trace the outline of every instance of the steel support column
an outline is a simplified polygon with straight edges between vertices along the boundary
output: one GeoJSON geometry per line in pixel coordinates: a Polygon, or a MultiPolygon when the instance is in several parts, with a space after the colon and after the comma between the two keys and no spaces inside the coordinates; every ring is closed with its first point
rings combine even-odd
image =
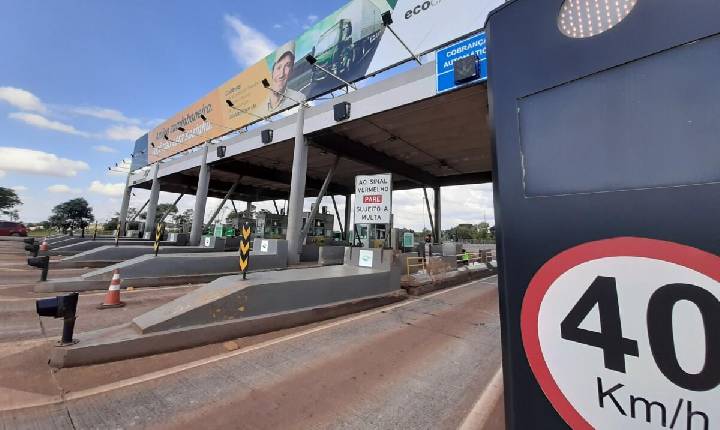
{"type": "MultiPolygon", "coordinates": [[[[431,235],[435,236],[435,230],[432,212],[431,211],[429,200],[427,192],[427,188],[423,187],[423,189],[424,197],[428,214],[430,225],[431,235]]],[[[434,236],[432,240],[435,240],[434,236]]]]}
{"type": "Polygon", "coordinates": [[[178,196],[178,197],[172,204],[165,212],[159,221],[160,223],[164,222],[167,217],[170,213],[173,207],[175,207],[184,195],[184,193],[183,193],[178,196]]]}
{"type": "Polygon", "coordinates": [[[212,215],[208,222],[204,224],[203,230],[206,230],[213,222],[219,213],[222,209],[229,198],[234,192],[239,183],[242,177],[238,177],[226,194],[221,202],[212,215]]]}
{"type": "Polygon", "coordinates": [[[139,216],[142,212],[147,206],[150,200],[148,199],[141,207],[140,209],[136,211],[136,212],[130,220],[127,221],[129,222],[134,222],[139,216]]]}
{"type": "Polygon", "coordinates": [[[350,237],[350,232],[355,230],[350,226],[351,220],[352,206],[351,199],[351,195],[345,195],[345,211],[344,215],[345,219],[345,231],[344,240],[349,241],[350,237]]]}
{"type": "Polygon", "coordinates": [[[209,184],[211,173],[210,168],[207,164],[207,159],[209,143],[203,145],[196,197],[194,208],[192,226],[190,236],[189,245],[197,247],[200,243],[203,231],[203,224],[209,184]]]}
{"type": "Polygon", "coordinates": [[[299,244],[302,245],[313,222],[315,217],[319,210],[322,200],[326,193],[335,171],[339,160],[339,157],[336,156],[332,165],[328,172],[324,182],[311,211],[307,219],[304,227],[302,228],[299,239],[299,244]]]}
{"type": "Polygon", "coordinates": [[[343,227],[343,223],[341,220],[340,215],[334,195],[331,195],[331,197],[333,205],[338,222],[341,234],[341,238],[345,238],[345,230],[343,227]]]}
{"type": "Polygon", "coordinates": [[[442,236],[441,222],[442,218],[441,209],[441,187],[434,187],[434,210],[435,220],[433,236],[435,243],[442,244],[442,236]]]}
{"type": "Polygon", "coordinates": [[[296,131],[294,145],[293,161],[288,214],[287,238],[288,242],[288,264],[299,264],[299,257],[302,244],[298,242],[302,225],[302,220],[306,178],[307,174],[307,166],[308,146],[304,134],[305,101],[304,95],[299,104],[296,121],[296,131]]]}
{"type": "Polygon", "coordinates": [[[155,220],[160,190],[160,181],[158,177],[160,163],[156,162],[154,167],[153,174],[153,178],[148,205],[146,222],[145,227],[145,232],[151,234],[151,238],[154,232],[155,226],[155,220]]]}
{"type": "Polygon", "coordinates": [[[130,185],[130,172],[128,172],[120,210],[119,219],[120,226],[118,235],[123,237],[126,233],[127,221],[127,215],[129,207],[130,200],[132,192],[132,188],[130,185]]]}

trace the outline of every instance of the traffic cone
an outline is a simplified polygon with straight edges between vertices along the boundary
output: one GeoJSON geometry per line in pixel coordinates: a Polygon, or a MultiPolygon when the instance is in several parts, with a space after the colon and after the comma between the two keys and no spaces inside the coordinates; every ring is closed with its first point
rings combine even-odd
{"type": "Polygon", "coordinates": [[[108,291],[103,302],[96,308],[100,309],[117,308],[125,306],[124,302],[120,301],[120,285],[121,283],[120,276],[117,269],[114,269],[113,276],[108,291]]]}
{"type": "Polygon", "coordinates": [[[39,248],[39,251],[43,251],[45,252],[49,251],[49,245],[47,242],[47,238],[44,238],[39,248]]]}

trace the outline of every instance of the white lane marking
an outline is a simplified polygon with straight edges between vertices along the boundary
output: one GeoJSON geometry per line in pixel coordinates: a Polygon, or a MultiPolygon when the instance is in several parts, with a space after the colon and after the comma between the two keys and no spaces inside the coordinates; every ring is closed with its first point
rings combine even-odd
{"type": "MultiPolygon", "coordinates": [[[[382,307],[331,323],[266,341],[230,352],[184,364],[120,381],[88,389],[67,393],[64,399],[57,398],[43,402],[32,402],[11,408],[4,408],[0,405],[0,412],[16,410],[62,403],[64,401],[77,400],[148,382],[189,370],[218,362],[251,352],[332,328],[395,309],[410,305],[423,300],[446,294],[473,284],[484,283],[480,280],[475,280],[416,298],[409,298],[404,301],[382,307]]],[[[495,284],[484,282],[486,284],[493,285],[495,284]]]]}
{"type": "Polygon", "coordinates": [[[472,408],[459,427],[459,430],[473,430],[484,429],[485,425],[494,409],[494,408],[503,392],[503,374],[501,365],[496,372],[472,408]]]}

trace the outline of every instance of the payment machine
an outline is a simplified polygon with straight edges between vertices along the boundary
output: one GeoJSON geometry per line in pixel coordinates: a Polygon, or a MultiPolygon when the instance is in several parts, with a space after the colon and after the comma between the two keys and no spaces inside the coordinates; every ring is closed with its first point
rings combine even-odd
{"type": "Polygon", "coordinates": [[[720,244],[720,2],[714,0],[517,0],[508,2],[491,13],[486,24],[489,69],[488,84],[494,155],[494,181],[507,427],[513,429],[619,429],[652,428],[703,429],[720,428],[720,244]]]}

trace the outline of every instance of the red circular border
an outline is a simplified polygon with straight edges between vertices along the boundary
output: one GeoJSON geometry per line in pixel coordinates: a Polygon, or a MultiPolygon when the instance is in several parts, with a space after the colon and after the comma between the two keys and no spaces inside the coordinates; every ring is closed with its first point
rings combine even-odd
{"type": "Polygon", "coordinates": [[[692,269],[720,282],[720,257],[693,247],[672,242],[636,237],[621,237],[590,242],[565,250],[551,259],[542,266],[532,279],[524,296],[521,313],[521,333],[526,355],[531,368],[541,388],[556,410],[571,428],[578,430],[589,430],[593,428],[571,404],[559,388],[551,374],[542,354],[538,333],[538,316],[542,301],[550,287],[562,274],[575,267],[586,262],[602,258],[623,256],[636,257],[644,257],[673,263],[692,269]]]}

